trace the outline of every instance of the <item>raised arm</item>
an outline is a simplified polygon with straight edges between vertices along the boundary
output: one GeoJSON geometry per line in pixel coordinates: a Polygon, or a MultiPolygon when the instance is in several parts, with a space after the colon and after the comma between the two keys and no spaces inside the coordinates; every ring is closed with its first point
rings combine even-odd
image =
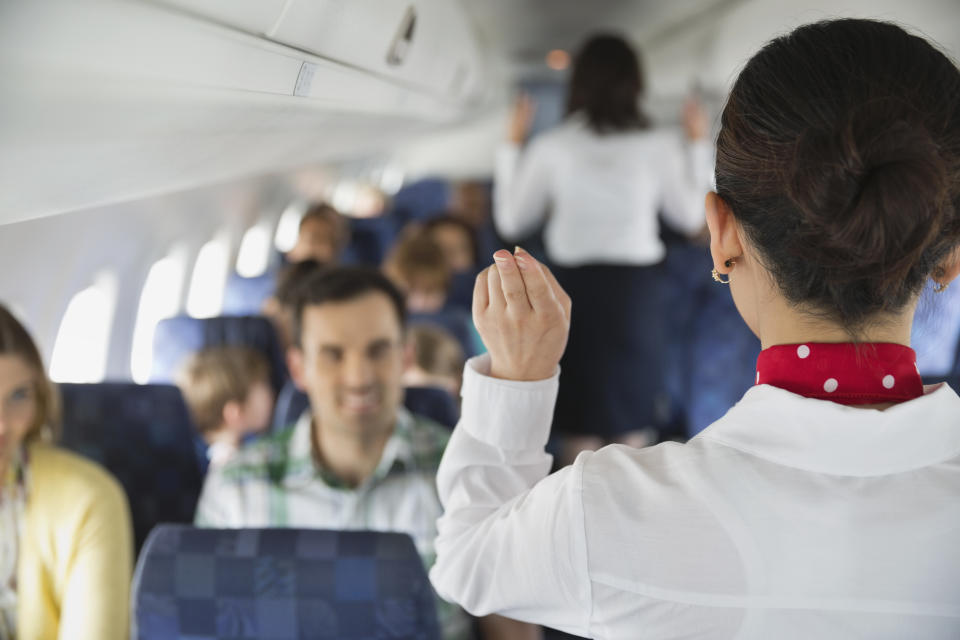
{"type": "Polygon", "coordinates": [[[507,239],[518,240],[535,230],[545,217],[549,200],[549,182],[550,176],[549,159],[545,151],[542,139],[533,140],[522,153],[521,146],[527,137],[535,108],[529,97],[523,96],[517,101],[512,114],[508,140],[498,149],[495,164],[494,197],[493,218],[498,232],[507,239]]]}
{"type": "Polygon", "coordinates": [[[707,138],[708,123],[705,112],[697,103],[690,101],[684,107],[685,139],[665,138],[661,158],[657,165],[660,171],[661,209],[668,223],[677,230],[693,236],[702,231],[705,225],[704,197],[713,188],[714,150],[707,138]]]}
{"type": "Polygon", "coordinates": [[[550,625],[580,635],[589,635],[591,604],[581,492],[581,468],[579,464],[547,477],[552,458],[544,452],[557,391],[558,361],[566,343],[571,303],[547,270],[521,249],[516,260],[505,251],[495,254],[496,264],[478,276],[474,300],[474,319],[490,353],[470,360],[465,374],[463,415],[448,445],[438,475],[438,490],[446,512],[438,523],[437,559],[430,576],[440,596],[455,601],[475,615],[499,613],[511,618],[550,625]]]}

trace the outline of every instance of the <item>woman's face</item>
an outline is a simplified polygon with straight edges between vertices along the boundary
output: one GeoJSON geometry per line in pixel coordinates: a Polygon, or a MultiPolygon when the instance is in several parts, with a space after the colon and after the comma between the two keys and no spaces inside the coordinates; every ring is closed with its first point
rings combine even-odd
{"type": "Polygon", "coordinates": [[[14,355],[0,355],[0,468],[5,469],[35,419],[37,411],[37,381],[35,371],[22,357],[14,355]]]}

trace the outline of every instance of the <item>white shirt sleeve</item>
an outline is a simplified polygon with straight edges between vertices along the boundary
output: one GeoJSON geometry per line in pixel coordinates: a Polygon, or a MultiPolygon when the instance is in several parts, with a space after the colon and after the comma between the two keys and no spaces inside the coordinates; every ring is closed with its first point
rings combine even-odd
{"type": "Polygon", "coordinates": [[[519,239],[533,232],[546,216],[549,201],[550,167],[542,138],[535,138],[522,153],[519,147],[511,143],[505,143],[497,151],[495,167],[493,219],[497,230],[506,239],[519,239]]]}
{"type": "Polygon", "coordinates": [[[547,477],[553,459],[543,450],[549,434],[559,375],[537,382],[519,382],[494,379],[484,375],[489,369],[489,356],[472,358],[465,368],[462,417],[448,445],[438,472],[438,491],[446,513],[438,520],[437,560],[429,575],[440,597],[454,601],[476,616],[499,613],[511,618],[548,625],[577,635],[589,635],[592,599],[588,570],[581,488],[583,455],[576,464],[547,477]]]}
{"type": "Polygon", "coordinates": [[[668,223],[677,230],[693,235],[700,231],[705,224],[705,213],[704,204],[706,193],[713,188],[714,154],[712,143],[705,141],[690,141],[670,140],[671,144],[666,148],[659,166],[661,170],[661,209],[668,223]]]}

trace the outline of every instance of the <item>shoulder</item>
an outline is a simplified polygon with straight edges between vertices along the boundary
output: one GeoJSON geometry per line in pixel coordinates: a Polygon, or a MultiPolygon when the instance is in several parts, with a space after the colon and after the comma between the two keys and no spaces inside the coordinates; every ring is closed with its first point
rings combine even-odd
{"type": "Polygon", "coordinates": [[[412,414],[410,437],[413,454],[420,466],[435,468],[439,466],[440,460],[451,436],[450,430],[427,418],[416,414],[412,414]]]}
{"type": "Polygon", "coordinates": [[[233,458],[218,468],[211,470],[211,475],[217,475],[222,481],[239,483],[249,480],[265,480],[282,477],[288,464],[290,441],[297,425],[291,425],[279,431],[260,438],[241,447],[233,458]]]}
{"type": "Polygon", "coordinates": [[[55,492],[61,502],[65,504],[93,501],[123,501],[124,493],[118,481],[97,463],[60,448],[43,444],[35,444],[29,448],[29,469],[31,486],[39,493],[55,492]]]}

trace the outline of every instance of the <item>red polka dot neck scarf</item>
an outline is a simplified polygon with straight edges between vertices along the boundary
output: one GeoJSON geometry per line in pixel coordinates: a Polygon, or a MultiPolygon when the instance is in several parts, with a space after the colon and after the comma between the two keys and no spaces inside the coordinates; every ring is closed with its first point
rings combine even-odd
{"type": "Polygon", "coordinates": [[[756,384],[768,384],[805,397],[828,400],[846,405],[861,405],[903,402],[923,395],[923,385],[916,363],[916,355],[913,349],[902,345],[889,343],[806,343],[791,345],[776,345],[763,350],[758,357],[756,384]]]}

